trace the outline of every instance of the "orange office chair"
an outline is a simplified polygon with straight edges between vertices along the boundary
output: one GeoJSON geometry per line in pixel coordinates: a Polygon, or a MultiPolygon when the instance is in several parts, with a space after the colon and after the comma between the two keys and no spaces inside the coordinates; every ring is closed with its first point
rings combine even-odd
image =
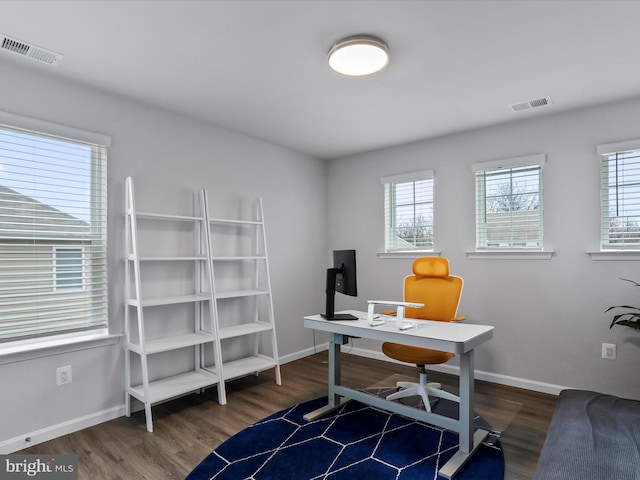
{"type": "MultiPolygon", "coordinates": [[[[424,303],[424,308],[406,308],[405,317],[412,318],[443,321],[463,321],[466,317],[456,316],[463,285],[463,278],[449,275],[449,264],[448,259],[440,257],[425,257],[416,259],[413,264],[413,275],[407,276],[404,281],[404,301],[409,302],[424,303]]],[[[416,364],[420,370],[420,383],[404,382],[397,382],[398,391],[388,396],[386,400],[394,400],[419,395],[422,399],[426,410],[431,411],[429,395],[459,402],[459,397],[442,390],[439,383],[427,383],[425,365],[431,365],[445,363],[456,355],[452,353],[386,342],[382,346],[382,351],[386,356],[404,362],[416,364]]]]}

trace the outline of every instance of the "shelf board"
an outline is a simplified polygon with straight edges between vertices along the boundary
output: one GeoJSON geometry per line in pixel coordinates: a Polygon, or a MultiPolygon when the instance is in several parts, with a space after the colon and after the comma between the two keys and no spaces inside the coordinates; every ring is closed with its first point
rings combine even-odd
{"type": "Polygon", "coordinates": [[[272,358],[264,356],[253,356],[224,363],[222,369],[224,380],[227,381],[231,379],[248,375],[273,368],[277,366],[277,362],[272,358]]]}
{"type": "Polygon", "coordinates": [[[261,295],[265,295],[269,294],[269,290],[265,289],[252,289],[250,290],[241,290],[237,291],[217,292],[216,294],[216,298],[221,299],[243,297],[261,295]]]}
{"type": "Polygon", "coordinates": [[[259,260],[265,260],[267,256],[261,255],[255,255],[251,256],[216,256],[212,257],[212,260],[217,261],[236,261],[259,260]]]}
{"type": "Polygon", "coordinates": [[[200,369],[191,372],[185,373],[155,381],[149,383],[149,398],[145,398],[143,386],[139,385],[127,388],[128,393],[143,402],[155,403],[188,393],[219,383],[219,377],[208,370],[200,369]]]}
{"type": "Polygon", "coordinates": [[[210,218],[210,224],[227,225],[261,225],[263,221],[253,220],[238,220],[232,219],[210,218]]]}
{"type": "MultiPolygon", "coordinates": [[[[154,257],[148,256],[143,257],[139,257],[138,260],[146,262],[161,261],[206,261],[208,257],[204,256],[158,256],[154,257]]],[[[134,256],[130,254],[127,256],[127,260],[132,261],[134,260],[134,256]]]]}
{"type": "Polygon", "coordinates": [[[128,299],[127,301],[128,305],[138,307],[141,303],[142,307],[167,305],[174,304],[198,302],[199,301],[207,301],[211,298],[208,293],[202,293],[198,294],[170,297],[153,298],[145,299],[141,302],[136,299],[128,299]]]}
{"type": "Polygon", "coordinates": [[[225,339],[237,337],[272,330],[273,328],[271,324],[264,322],[255,322],[225,327],[221,327],[219,330],[220,340],[225,339]]]}
{"type": "MultiPolygon", "coordinates": [[[[150,340],[146,342],[146,353],[151,354],[163,352],[202,344],[214,341],[214,335],[208,332],[201,331],[201,332],[185,334],[168,338],[150,340]]],[[[141,355],[142,351],[140,344],[128,344],[128,349],[141,355]]]]}
{"type": "Polygon", "coordinates": [[[204,217],[199,216],[195,216],[177,215],[156,213],[146,212],[136,212],[136,218],[145,219],[167,220],[174,221],[203,221],[204,217]]]}

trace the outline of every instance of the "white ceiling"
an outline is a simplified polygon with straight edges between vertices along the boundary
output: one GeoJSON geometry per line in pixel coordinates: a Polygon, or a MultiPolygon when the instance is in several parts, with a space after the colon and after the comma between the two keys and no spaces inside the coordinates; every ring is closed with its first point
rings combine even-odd
{"type": "Polygon", "coordinates": [[[4,61],[129,97],[321,158],[329,159],[459,131],[640,95],[640,1],[483,1],[322,1],[300,0],[216,1],[212,0],[46,1],[0,0],[0,33],[65,54],[59,67],[38,64],[9,53],[0,53],[0,75],[4,61]],[[391,52],[390,66],[378,75],[356,78],[340,76],[327,68],[326,53],[337,40],[360,32],[385,38],[391,52]],[[549,95],[553,105],[514,114],[509,105],[549,95]]]}

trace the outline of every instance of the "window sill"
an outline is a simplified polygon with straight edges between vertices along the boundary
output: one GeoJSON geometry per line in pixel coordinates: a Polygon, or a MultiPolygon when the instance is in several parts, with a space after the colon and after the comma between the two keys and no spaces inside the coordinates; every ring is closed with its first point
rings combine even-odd
{"type": "Polygon", "coordinates": [[[479,250],[475,251],[466,252],[468,259],[481,259],[502,260],[506,259],[513,260],[547,260],[551,259],[555,252],[554,251],[530,250],[479,250]]]}
{"type": "Polygon", "coordinates": [[[32,339],[5,343],[0,345],[0,365],[28,360],[81,350],[111,345],[117,343],[122,335],[120,334],[110,334],[106,330],[90,333],[81,333],[53,336],[47,340],[39,339],[32,339]]]}
{"type": "Polygon", "coordinates": [[[420,250],[413,250],[409,251],[385,252],[378,252],[377,254],[378,258],[409,258],[413,259],[422,257],[433,256],[440,256],[442,252],[429,250],[430,251],[420,250]]]}
{"type": "Polygon", "coordinates": [[[602,251],[593,251],[587,252],[590,256],[592,261],[613,261],[618,260],[631,261],[635,261],[640,260],[640,250],[604,250],[602,251]]]}

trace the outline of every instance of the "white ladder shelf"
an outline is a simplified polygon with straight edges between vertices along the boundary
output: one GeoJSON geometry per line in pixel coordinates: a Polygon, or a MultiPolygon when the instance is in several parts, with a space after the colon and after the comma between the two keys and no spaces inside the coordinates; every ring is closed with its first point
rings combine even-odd
{"type": "MultiPolygon", "coordinates": [[[[172,215],[140,212],[136,211],[133,181],[130,177],[126,179],[125,217],[125,407],[127,416],[131,415],[131,396],[144,403],[147,431],[153,432],[151,405],[182,395],[200,390],[218,384],[218,399],[221,404],[226,404],[226,392],[222,381],[219,339],[214,313],[213,280],[211,265],[206,197],[204,190],[199,193],[198,215],[172,215]],[[178,223],[190,231],[194,243],[193,254],[146,257],[140,255],[138,221],[163,222],[168,226],[178,223]],[[185,295],[148,297],[143,294],[143,270],[151,263],[165,267],[168,272],[178,264],[194,264],[193,292],[185,295]],[[184,315],[194,315],[190,332],[157,338],[148,338],[146,321],[167,321],[157,314],[161,307],[170,305],[184,307],[184,315]],[[192,365],[185,371],[157,378],[150,379],[150,366],[156,354],[181,350],[193,356],[192,365]],[[207,365],[205,359],[205,347],[212,348],[214,360],[212,365],[207,365]],[[132,378],[133,355],[140,367],[140,378],[132,378]],[[145,318],[147,312],[152,319],[145,318]]],[[[171,325],[167,325],[166,331],[171,331],[171,325]]]]}
{"type": "Polygon", "coordinates": [[[215,316],[218,322],[219,336],[223,358],[222,369],[224,381],[274,368],[276,384],[281,385],[281,378],[276,336],[266,240],[262,199],[258,198],[255,207],[255,220],[239,220],[216,218],[210,218],[209,223],[211,230],[211,254],[214,276],[215,316]],[[229,273],[237,279],[244,280],[238,288],[221,287],[229,273]],[[244,340],[250,344],[249,348],[239,353],[234,352],[232,344],[244,340]],[[237,238],[232,253],[222,245],[228,237],[237,238]],[[238,314],[238,312],[244,308],[244,313],[238,314]]]}
{"type": "MultiPolygon", "coordinates": [[[[266,243],[262,199],[256,202],[255,220],[210,219],[207,193],[204,189],[199,192],[195,215],[172,215],[160,213],[144,213],[136,211],[133,181],[129,176],[126,181],[125,217],[125,368],[125,404],[127,417],[131,415],[131,396],[144,403],[147,431],[153,432],[151,408],[153,404],[216,385],[219,404],[226,404],[225,383],[230,380],[274,368],[276,384],[281,385],[281,380],[266,243]],[[194,239],[193,251],[188,254],[140,255],[139,221],[164,224],[189,231],[194,239]],[[175,265],[193,265],[193,291],[187,294],[150,296],[143,292],[143,270],[156,266],[169,278],[175,265]],[[148,334],[145,322],[172,322],[158,313],[163,308],[182,309],[194,316],[191,331],[158,338],[148,334]],[[189,349],[193,355],[189,370],[163,377],[150,374],[155,356],[189,349]],[[140,376],[134,378],[132,372],[139,363],[140,376]],[[152,319],[145,318],[148,311],[152,319]]],[[[171,332],[171,325],[163,324],[161,330],[171,332]]]]}

